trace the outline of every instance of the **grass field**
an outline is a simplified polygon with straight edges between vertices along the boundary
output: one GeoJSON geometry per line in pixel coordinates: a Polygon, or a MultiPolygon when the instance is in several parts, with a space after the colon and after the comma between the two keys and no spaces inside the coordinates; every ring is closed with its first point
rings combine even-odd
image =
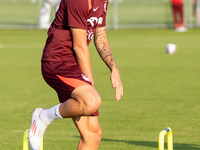
{"type": "MultiPolygon", "coordinates": [[[[100,94],[103,101],[100,110],[100,115],[99,119],[103,132],[103,137],[98,150],[158,150],[158,136],[160,131],[167,127],[171,127],[173,132],[174,150],[199,150],[200,146],[199,142],[200,138],[200,107],[199,103],[200,95],[200,29],[191,29],[185,33],[177,33],[170,29],[144,29],[138,30],[120,30],[116,31],[112,30],[108,31],[108,37],[110,41],[116,61],[120,70],[124,88],[124,96],[120,102],[116,102],[114,98],[114,89],[112,89],[109,79],[110,72],[109,71],[99,57],[92,43],[90,49],[92,58],[93,70],[96,82],[96,88],[100,94]],[[174,55],[166,55],[164,46],[168,43],[176,43],[178,52],[174,55]]],[[[40,71],[40,60],[43,48],[46,38],[46,31],[32,30],[34,31],[22,30],[0,30],[0,134],[0,149],[5,150],[18,150],[22,149],[22,140],[24,131],[29,128],[31,120],[31,112],[34,108],[39,107],[48,108],[58,103],[56,93],[43,81],[40,71]]],[[[72,119],[56,120],[48,127],[44,136],[44,150],[75,150],[79,139],[79,135],[71,120],[72,119]]]]}

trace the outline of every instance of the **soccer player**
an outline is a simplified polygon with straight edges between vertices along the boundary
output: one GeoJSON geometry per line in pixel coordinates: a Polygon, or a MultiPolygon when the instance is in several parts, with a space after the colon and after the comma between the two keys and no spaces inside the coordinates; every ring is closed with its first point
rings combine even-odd
{"type": "Polygon", "coordinates": [[[118,102],[123,94],[123,88],[118,68],[116,64],[107,38],[106,29],[106,19],[108,0],[62,0],[54,20],[51,25],[48,31],[48,37],[43,51],[42,62],[42,72],[44,79],[47,83],[50,86],[57,92],[60,104],[56,105],[49,109],[36,108],[32,114],[32,120],[28,138],[31,148],[35,150],[39,149],[42,137],[48,125],[53,121],[57,119],[68,118],[72,118],[72,119],[80,134],[80,139],[77,150],[97,150],[101,140],[102,132],[98,119],[99,114],[98,110],[101,104],[101,98],[95,88],[94,78],[91,67],[90,53],[88,47],[90,41],[94,38],[94,44],[100,56],[110,70],[111,72],[110,78],[112,86],[115,88],[115,98],[118,102]]]}
{"type": "Polygon", "coordinates": [[[175,30],[179,32],[183,32],[187,30],[184,25],[184,11],[183,4],[183,0],[171,0],[173,13],[174,21],[174,26],[175,30]],[[178,20],[180,17],[180,21],[178,20]]]}
{"type": "Polygon", "coordinates": [[[58,8],[61,0],[45,0],[41,9],[40,10],[38,25],[40,29],[48,29],[50,26],[51,13],[53,6],[57,12],[57,10],[58,8]]]}

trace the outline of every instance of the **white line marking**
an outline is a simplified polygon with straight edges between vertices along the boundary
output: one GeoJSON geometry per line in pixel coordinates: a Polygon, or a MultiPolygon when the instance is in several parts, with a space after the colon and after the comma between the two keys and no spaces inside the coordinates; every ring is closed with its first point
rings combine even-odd
{"type": "Polygon", "coordinates": [[[4,44],[0,44],[0,48],[4,48],[4,44]]]}

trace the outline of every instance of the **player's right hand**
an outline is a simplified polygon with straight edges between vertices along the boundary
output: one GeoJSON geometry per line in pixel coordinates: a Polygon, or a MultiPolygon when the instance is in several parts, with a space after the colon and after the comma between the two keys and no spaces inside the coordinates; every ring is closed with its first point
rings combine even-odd
{"type": "Polygon", "coordinates": [[[121,100],[121,98],[123,95],[123,88],[122,83],[120,77],[119,70],[118,69],[114,69],[111,74],[110,78],[112,85],[113,88],[115,88],[115,98],[117,101],[121,100]]]}

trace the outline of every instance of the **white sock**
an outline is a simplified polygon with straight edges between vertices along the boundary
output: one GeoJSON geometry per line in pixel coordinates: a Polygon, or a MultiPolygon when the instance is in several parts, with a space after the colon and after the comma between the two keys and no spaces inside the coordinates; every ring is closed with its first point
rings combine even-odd
{"type": "Polygon", "coordinates": [[[40,119],[46,123],[47,124],[49,124],[53,121],[57,119],[62,119],[64,118],[60,115],[59,110],[59,106],[62,104],[59,104],[49,109],[45,109],[41,111],[40,115],[40,119]]]}

